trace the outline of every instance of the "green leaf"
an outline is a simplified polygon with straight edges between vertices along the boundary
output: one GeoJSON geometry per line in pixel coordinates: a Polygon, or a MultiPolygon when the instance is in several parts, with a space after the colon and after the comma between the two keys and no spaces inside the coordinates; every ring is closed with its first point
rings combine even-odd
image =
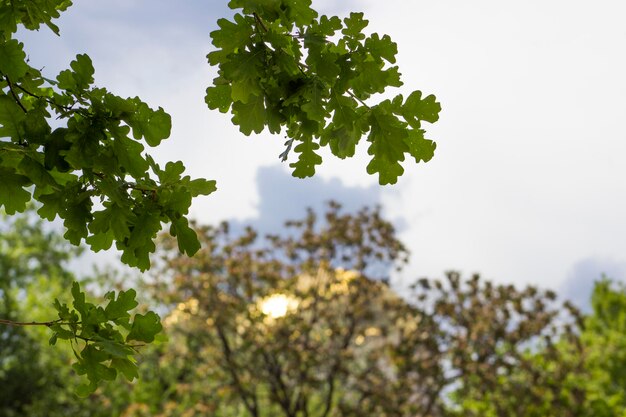
{"type": "Polygon", "coordinates": [[[129,382],[136,378],[139,378],[138,369],[137,365],[129,359],[121,358],[113,358],[111,361],[111,367],[116,369],[124,375],[129,382]]]}
{"type": "Polygon", "coordinates": [[[81,291],[79,282],[73,282],[71,292],[73,299],[73,306],[79,313],[84,320],[88,313],[87,308],[87,304],[85,300],[85,293],[81,291]]]}
{"type": "Polygon", "coordinates": [[[61,304],[58,299],[55,299],[53,305],[54,307],[57,311],[60,319],[64,321],[73,321],[73,317],[66,303],[62,304],[61,304]]]}
{"type": "Polygon", "coordinates": [[[409,147],[409,152],[415,159],[418,164],[420,161],[427,162],[433,158],[436,147],[436,143],[431,140],[425,139],[423,130],[411,130],[407,137],[406,142],[409,147]]]}
{"type": "Polygon", "coordinates": [[[65,138],[71,142],[71,146],[65,154],[65,161],[69,164],[71,168],[76,169],[92,168],[97,163],[101,162],[104,156],[99,142],[105,138],[103,132],[93,128],[86,123],[81,123],[81,125],[73,126],[69,129],[68,133],[65,138]]]}
{"type": "Polygon", "coordinates": [[[225,113],[229,110],[233,101],[231,96],[232,92],[230,85],[225,84],[222,84],[211,87],[208,87],[206,91],[205,101],[211,110],[218,109],[220,112],[225,113]]]}
{"type": "Polygon", "coordinates": [[[95,71],[91,60],[89,56],[85,54],[79,54],[70,64],[71,70],[64,70],[57,76],[58,86],[59,88],[76,92],[81,92],[89,88],[89,87],[94,81],[93,75],[95,71]]]}
{"type": "Polygon", "coordinates": [[[66,188],[65,201],[65,208],[63,212],[64,224],[67,230],[63,237],[69,240],[72,244],[76,245],[80,244],[81,240],[88,236],[88,231],[87,226],[91,221],[93,217],[91,210],[92,206],[91,195],[89,191],[84,191],[78,184],[74,186],[66,188]]]}
{"type": "Polygon", "coordinates": [[[86,242],[94,252],[98,252],[102,250],[108,250],[112,245],[115,238],[112,231],[108,229],[102,232],[95,233],[85,239],[86,242]]]}
{"type": "Polygon", "coordinates": [[[365,48],[367,48],[369,53],[377,59],[383,58],[384,59],[391,63],[395,63],[396,59],[395,57],[398,51],[397,48],[397,44],[391,40],[391,39],[388,35],[384,35],[381,39],[376,32],[369,37],[365,41],[365,48]]]}
{"type": "Polygon", "coordinates": [[[89,56],[85,54],[79,54],[74,61],[72,61],[70,65],[74,72],[73,76],[76,81],[76,84],[79,89],[85,89],[89,87],[94,81],[93,75],[95,71],[91,60],[89,56]]]}
{"type": "Polygon", "coordinates": [[[223,71],[229,75],[228,79],[231,84],[231,97],[234,102],[239,102],[246,103],[254,99],[254,97],[263,95],[263,91],[260,84],[260,73],[264,64],[263,59],[267,53],[263,48],[255,47],[254,50],[242,52],[229,56],[229,61],[223,64],[223,71]]]}
{"type": "Polygon", "coordinates": [[[310,177],[315,174],[315,166],[321,164],[322,159],[315,151],[321,146],[314,142],[312,138],[310,138],[305,140],[294,148],[295,152],[300,154],[298,161],[290,164],[290,167],[294,168],[293,175],[295,177],[301,178],[310,177]]]}
{"type": "MultiPolygon", "coordinates": [[[[1,3],[0,11],[5,8],[8,9],[8,13],[13,16],[12,23],[18,22],[27,29],[32,30],[38,30],[42,24],[48,26],[54,33],[58,35],[58,27],[52,23],[51,19],[59,17],[59,12],[67,9],[72,4],[71,0],[11,0],[13,1],[1,3]]],[[[12,25],[10,31],[15,31],[12,25]]],[[[1,19],[0,22],[5,23],[1,19]]]]}
{"type": "Polygon", "coordinates": [[[87,344],[80,354],[79,361],[72,366],[78,375],[84,375],[86,374],[90,382],[90,385],[82,385],[77,388],[77,395],[85,396],[95,391],[99,382],[103,380],[114,380],[117,374],[116,370],[101,363],[109,359],[109,355],[105,352],[97,349],[93,344],[87,344]]]}
{"type": "Polygon", "coordinates": [[[75,338],[75,333],[62,327],[62,326],[58,324],[55,324],[49,327],[54,332],[54,336],[63,340],[69,340],[75,338]]]}
{"type": "Polygon", "coordinates": [[[62,194],[56,193],[49,194],[41,195],[36,199],[43,205],[36,211],[40,216],[50,221],[54,220],[56,216],[64,211],[64,204],[65,200],[62,194]]]}
{"type": "MultiPolygon", "coordinates": [[[[342,28],[342,23],[340,18],[336,16],[329,17],[325,15],[322,15],[317,23],[317,27],[316,28],[322,36],[328,37],[334,35],[336,31],[342,28]]],[[[316,25],[312,24],[313,28],[316,25]]]]}
{"type": "Polygon", "coordinates": [[[413,91],[407,98],[402,108],[402,115],[410,124],[410,121],[415,119],[422,120],[432,123],[436,122],[438,120],[441,109],[441,105],[436,100],[435,96],[430,95],[422,99],[422,95],[421,91],[413,91]]]}
{"type": "Polygon", "coordinates": [[[130,316],[129,311],[135,308],[138,304],[135,299],[136,295],[136,291],[133,288],[126,291],[120,291],[116,300],[114,292],[109,293],[105,298],[111,299],[110,300],[105,309],[105,314],[108,320],[116,320],[116,319],[130,316]]]}
{"type": "Polygon", "coordinates": [[[4,30],[4,36],[9,36],[9,34],[16,32],[17,28],[14,10],[7,5],[3,7],[0,5],[0,36],[4,30]]]}
{"type": "Polygon", "coordinates": [[[26,62],[26,55],[23,49],[23,44],[14,39],[2,40],[0,39],[0,72],[9,77],[14,82],[25,76],[29,67],[26,62]]]}
{"type": "Polygon", "coordinates": [[[30,143],[44,144],[50,133],[51,129],[45,117],[49,117],[49,113],[43,109],[31,109],[25,116],[22,128],[24,132],[24,138],[30,143]]]}
{"type": "Polygon", "coordinates": [[[212,193],[217,190],[216,184],[216,180],[196,179],[190,181],[186,184],[193,198],[199,195],[208,195],[212,193]]]}
{"type": "Polygon", "coordinates": [[[26,154],[18,166],[18,171],[29,178],[32,183],[39,187],[51,186],[56,189],[58,185],[48,170],[46,170],[42,164],[26,154]]]}
{"type": "Polygon", "coordinates": [[[181,180],[181,176],[185,169],[184,165],[181,160],[174,162],[168,162],[165,166],[164,170],[158,173],[159,179],[162,184],[167,184],[176,183],[181,180]]]}
{"type": "Polygon", "coordinates": [[[387,100],[372,110],[370,118],[371,124],[371,129],[368,139],[371,143],[367,153],[374,156],[367,167],[367,172],[371,174],[379,173],[379,182],[381,185],[388,184],[393,184],[397,182],[397,178],[403,174],[404,170],[400,164],[404,159],[404,153],[410,151],[404,139],[408,136],[407,132],[396,117],[386,112],[385,107],[391,103],[387,100]]]}
{"type": "Polygon", "coordinates": [[[132,225],[129,238],[123,242],[117,241],[117,248],[123,250],[122,261],[131,266],[136,266],[143,270],[150,268],[150,263],[149,254],[155,251],[155,245],[153,241],[161,227],[160,219],[157,213],[145,209],[135,213],[136,219],[132,225]]]}
{"type": "MultiPolygon", "coordinates": [[[[136,98],[135,99],[129,98],[124,98],[108,93],[104,93],[103,102],[108,111],[115,117],[125,120],[135,111],[137,104],[140,100],[136,98]]],[[[125,135],[127,133],[122,133],[125,135]]]]}
{"type": "Polygon", "coordinates": [[[177,238],[178,247],[181,253],[185,253],[189,256],[193,256],[200,248],[200,243],[194,230],[189,227],[187,219],[183,217],[176,219],[171,219],[170,234],[177,238]]]}
{"type": "Polygon", "coordinates": [[[95,342],[95,346],[104,352],[108,353],[110,355],[115,358],[119,358],[124,359],[130,355],[135,354],[132,348],[125,345],[125,344],[113,341],[107,340],[100,340],[102,341],[95,342]]]}
{"type": "Polygon", "coordinates": [[[263,96],[251,96],[247,103],[237,102],[233,102],[233,115],[232,122],[240,127],[240,131],[244,134],[248,136],[254,131],[256,133],[261,133],[264,129],[266,118],[266,113],[263,96]]]}
{"type": "Polygon", "coordinates": [[[145,138],[146,142],[152,147],[159,145],[162,140],[170,137],[171,127],[171,116],[160,107],[156,111],[149,108],[148,105],[136,99],[138,102],[135,112],[127,121],[131,127],[133,132],[133,138],[138,139],[145,138]]]}
{"type": "Polygon", "coordinates": [[[191,205],[192,197],[191,193],[183,186],[176,186],[172,187],[168,187],[160,191],[159,196],[159,201],[165,212],[173,211],[177,216],[182,215],[186,215],[191,205]]]}
{"type": "Polygon", "coordinates": [[[355,109],[357,108],[357,102],[353,98],[334,93],[329,102],[329,108],[334,111],[333,120],[333,125],[329,127],[336,127],[338,128],[344,126],[351,129],[359,117],[359,115],[355,109]]]}
{"type": "MultiPolygon", "coordinates": [[[[76,387],[76,388],[75,392],[78,397],[85,398],[95,392],[97,388],[97,384],[90,383],[92,384],[82,384],[76,387]]],[[[77,368],[73,368],[77,371],[78,374],[78,372],[77,368]]]]}
{"type": "Polygon", "coordinates": [[[311,83],[310,82],[304,90],[303,96],[306,100],[306,103],[301,106],[302,110],[305,111],[310,119],[323,123],[328,115],[328,113],[325,107],[325,101],[323,95],[325,90],[322,83],[319,80],[315,79],[311,83]]]}
{"type": "Polygon", "coordinates": [[[356,13],[352,12],[349,17],[344,19],[345,27],[341,32],[345,35],[351,37],[355,39],[364,39],[365,35],[361,33],[363,29],[367,26],[369,22],[363,18],[364,14],[362,13],[356,13]]]}
{"type": "Polygon", "coordinates": [[[337,63],[340,58],[340,55],[331,51],[324,50],[316,54],[312,54],[307,57],[307,64],[311,66],[316,72],[320,79],[327,83],[334,84],[342,71],[337,63]]]}
{"type": "Polygon", "coordinates": [[[325,135],[330,145],[331,152],[336,156],[342,159],[354,156],[356,147],[361,138],[361,132],[354,129],[349,129],[345,127],[339,127],[341,128],[332,129],[325,135]]]}
{"type": "Polygon", "coordinates": [[[311,8],[311,0],[282,0],[282,4],[288,7],[288,16],[297,26],[301,26],[310,25],[313,21],[318,15],[316,11],[311,8]]]}
{"type": "Polygon", "coordinates": [[[148,169],[148,162],[143,158],[142,153],[145,147],[140,143],[130,139],[126,136],[129,127],[122,126],[118,134],[114,135],[113,148],[115,155],[119,163],[120,168],[129,173],[134,178],[139,179],[144,177],[148,169]]]}
{"type": "Polygon", "coordinates": [[[356,95],[360,97],[367,97],[372,94],[384,92],[388,86],[393,86],[398,87],[402,85],[397,67],[392,67],[388,69],[383,69],[383,64],[375,61],[368,61],[361,64],[359,68],[358,74],[352,81],[352,86],[356,95]]]}
{"type": "Polygon", "coordinates": [[[86,241],[91,247],[92,250],[96,251],[109,249],[114,239],[118,241],[123,241],[130,236],[130,230],[128,224],[128,216],[126,210],[116,204],[108,204],[105,210],[99,211],[93,214],[93,219],[89,226],[89,230],[93,235],[88,237],[86,241]]]}
{"type": "Polygon", "coordinates": [[[248,42],[253,33],[253,29],[243,16],[237,13],[234,17],[235,23],[223,18],[218,20],[217,22],[219,29],[210,33],[213,45],[217,48],[221,48],[224,54],[232,53],[248,42]]]}
{"type": "Polygon", "coordinates": [[[24,188],[32,184],[28,177],[16,173],[14,169],[4,167],[0,166],[0,206],[4,206],[5,212],[10,215],[14,214],[17,212],[22,212],[26,209],[26,205],[31,199],[31,194],[24,188]]]}
{"type": "Polygon", "coordinates": [[[18,142],[24,138],[23,122],[25,119],[25,114],[16,103],[13,99],[5,95],[0,95],[0,137],[5,137],[13,139],[14,142],[18,142]]]}
{"type": "Polygon", "coordinates": [[[163,329],[158,315],[151,311],[148,311],[145,315],[137,314],[134,318],[130,332],[126,338],[127,341],[134,340],[149,343],[153,341],[157,333],[158,333],[163,329]]]}
{"type": "Polygon", "coordinates": [[[384,112],[390,117],[372,129],[369,122],[372,106],[364,102],[373,95],[386,92],[388,87],[402,86],[398,67],[392,65],[396,62],[397,46],[388,35],[371,34],[368,38],[363,32],[369,23],[362,13],[352,13],[343,22],[337,17],[322,16],[316,21],[317,14],[310,6],[311,0],[230,0],[229,7],[242,10],[243,16],[237,12],[232,20],[220,19],[218,30],[211,33],[217,50],[209,54],[209,63],[219,66],[213,86],[208,88],[205,100],[209,108],[232,113],[232,121],[243,134],[261,133],[266,126],[271,133],[287,132],[289,148],[280,155],[285,160],[294,142],[302,142],[294,149],[300,154],[297,161],[291,164],[295,176],[306,177],[314,174],[316,165],[321,164],[321,158],[316,152],[320,146],[329,146],[332,153],[342,158],[353,156],[360,138],[369,131],[371,144],[368,151],[373,157],[367,168],[368,173],[377,173],[383,183],[393,183],[404,172],[400,163],[409,151],[420,161],[428,160],[433,148],[431,143],[408,139],[413,129],[420,129],[420,120],[433,120],[437,110],[429,100],[414,104],[415,95],[410,96],[407,109],[403,112],[402,98],[397,98],[384,112]],[[390,120],[392,132],[385,131],[390,120]],[[339,29],[342,36],[336,36],[339,29]]]}
{"type": "Polygon", "coordinates": [[[72,144],[67,138],[68,130],[67,128],[56,128],[51,134],[47,140],[44,147],[44,165],[46,169],[51,170],[55,168],[62,172],[67,172],[71,168],[63,153],[71,148],[72,144]]]}

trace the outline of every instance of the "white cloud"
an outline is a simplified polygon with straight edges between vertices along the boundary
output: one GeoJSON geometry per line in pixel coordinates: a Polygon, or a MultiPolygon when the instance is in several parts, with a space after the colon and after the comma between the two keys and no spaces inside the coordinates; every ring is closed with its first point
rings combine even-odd
{"type": "Polygon", "coordinates": [[[414,272],[432,275],[446,268],[460,268],[466,272],[481,271],[489,278],[519,282],[529,282],[555,287],[565,278],[569,265],[582,258],[595,254],[623,259],[625,225],[622,214],[626,208],[626,166],[617,160],[626,150],[626,140],[622,123],[625,112],[626,60],[621,52],[626,36],[620,19],[626,9],[622,2],[524,2],[515,4],[492,1],[465,2],[457,1],[432,2],[391,0],[386,2],[366,2],[372,30],[389,33],[399,45],[399,56],[407,91],[413,88],[436,94],[443,106],[442,119],[428,131],[439,142],[435,159],[423,167],[410,169],[395,191],[402,204],[394,204],[399,215],[405,215],[411,226],[403,235],[414,252],[414,272]]]}
{"type": "Polygon", "coordinates": [[[605,277],[616,282],[626,282],[626,261],[618,261],[608,258],[588,258],[577,261],[568,271],[567,277],[560,287],[562,296],[573,301],[577,306],[585,311],[591,311],[590,299],[593,289],[594,283],[605,277]]]}

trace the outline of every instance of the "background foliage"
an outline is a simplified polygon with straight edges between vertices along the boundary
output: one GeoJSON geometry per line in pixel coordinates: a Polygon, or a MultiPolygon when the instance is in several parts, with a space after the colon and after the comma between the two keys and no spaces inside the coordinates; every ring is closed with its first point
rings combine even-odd
{"type": "MultiPolygon", "coordinates": [[[[142,293],[152,294],[146,302],[165,314],[163,324],[168,340],[142,348],[138,380],[105,384],[83,401],[72,394],[80,382],[66,365],[74,359],[70,348],[49,349],[46,331],[3,328],[0,378],[5,389],[0,397],[0,414],[40,416],[72,415],[109,416],[270,416],[347,416],[354,415],[427,416],[491,415],[496,416],[623,416],[624,407],[623,387],[625,290],[607,280],[598,282],[592,297],[593,312],[585,316],[567,303],[557,302],[555,294],[529,287],[519,289],[508,285],[495,285],[476,276],[464,279],[457,273],[448,273],[443,280],[425,279],[417,281],[407,297],[400,297],[381,280],[392,266],[401,266],[407,254],[390,226],[375,209],[345,214],[333,203],[323,217],[310,211],[304,219],[289,222],[284,235],[261,238],[251,228],[242,235],[231,236],[227,223],[217,227],[195,226],[205,248],[193,258],[178,257],[175,241],[165,235],[161,244],[159,268],[142,293]],[[287,300],[282,314],[274,315],[264,304],[272,297],[287,300]]],[[[39,225],[20,217],[2,236],[2,241],[24,243],[1,247],[3,272],[14,279],[3,283],[3,314],[47,318],[55,309],[15,286],[41,285],[39,259],[56,260],[57,272],[46,271],[48,297],[68,295],[63,290],[74,278],[64,262],[70,254],[63,239],[54,232],[42,233],[39,225]]],[[[110,287],[110,277],[101,276],[101,282],[110,287]]]]}

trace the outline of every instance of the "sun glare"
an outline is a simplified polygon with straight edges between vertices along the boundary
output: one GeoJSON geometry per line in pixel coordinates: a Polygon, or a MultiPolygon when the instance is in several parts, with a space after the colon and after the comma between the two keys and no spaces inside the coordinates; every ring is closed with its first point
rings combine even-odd
{"type": "Polygon", "coordinates": [[[260,300],[259,307],[262,313],[274,319],[285,316],[288,312],[296,308],[298,304],[297,300],[295,298],[282,294],[275,294],[260,300]]]}

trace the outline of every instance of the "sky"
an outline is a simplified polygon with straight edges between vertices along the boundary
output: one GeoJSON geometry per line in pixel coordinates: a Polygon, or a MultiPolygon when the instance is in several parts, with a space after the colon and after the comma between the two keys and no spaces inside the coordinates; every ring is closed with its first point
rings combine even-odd
{"type": "Polygon", "coordinates": [[[510,2],[491,0],[462,1],[384,0],[312,1],[319,13],[345,16],[352,11],[363,11],[370,22],[369,30],[390,35],[398,45],[398,61],[405,85],[392,93],[409,94],[413,89],[436,95],[443,108],[439,122],[427,127],[428,136],[438,143],[434,159],[426,164],[405,163],[405,173],[396,185],[382,187],[364,171],[368,161],[365,146],[359,147],[355,158],[343,161],[326,154],[315,178],[304,180],[290,177],[288,166],[279,162],[284,136],[265,133],[246,138],[230,121],[230,116],[209,110],[204,103],[204,91],[216,73],[206,62],[206,54],[212,50],[209,33],[216,28],[217,18],[233,16],[223,0],[112,0],[105,2],[78,0],[59,20],[61,38],[45,31],[22,34],[32,64],[53,77],[79,53],[88,53],[94,62],[96,83],[122,96],[138,96],[155,107],[160,105],[173,116],[172,137],[150,153],[160,161],[183,160],[191,176],[216,179],[219,191],[194,202],[191,216],[207,224],[227,219],[276,229],[284,219],[303,216],[304,208],[334,197],[351,210],[363,205],[382,204],[386,217],[399,226],[400,236],[412,252],[411,264],[393,280],[398,286],[424,276],[437,277],[450,268],[500,282],[537,285],[560,291],[573,299],[586,300],[593,281],[605,273],[616,279],[626,279],[626,163],[626,133],[622,122],[626,113],[626,28],[623,24],[626,6],[624,1],[533,0],[510,2]]]}

